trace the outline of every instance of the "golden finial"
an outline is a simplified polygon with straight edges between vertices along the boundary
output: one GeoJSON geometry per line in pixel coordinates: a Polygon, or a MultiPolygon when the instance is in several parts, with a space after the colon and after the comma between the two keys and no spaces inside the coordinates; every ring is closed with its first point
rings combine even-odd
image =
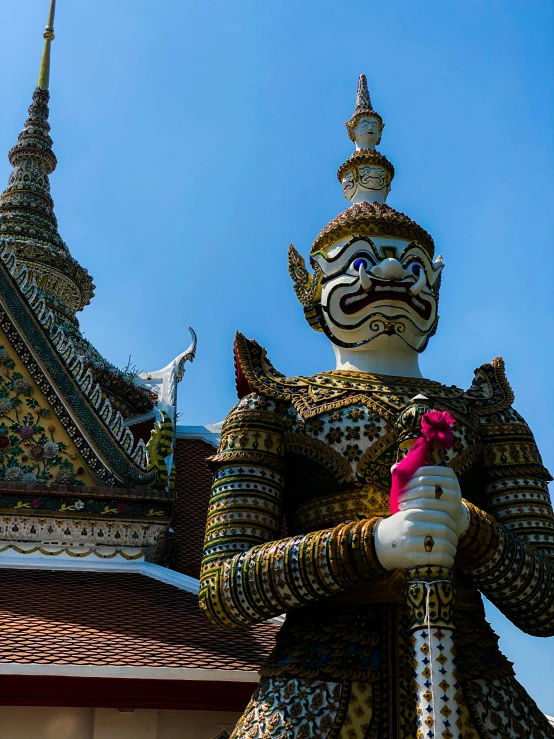
{"type": "Polygon", "coordinates": [[[50,51],[51,43],[54,38],[54,24],[55,6],[56,0],[51,0],[48,19],[44,34],[45,43],[42,57],[40,70],[38,80],[37,87],[41,89],[47,90],[49,86],[50,66],[50,51]]]}

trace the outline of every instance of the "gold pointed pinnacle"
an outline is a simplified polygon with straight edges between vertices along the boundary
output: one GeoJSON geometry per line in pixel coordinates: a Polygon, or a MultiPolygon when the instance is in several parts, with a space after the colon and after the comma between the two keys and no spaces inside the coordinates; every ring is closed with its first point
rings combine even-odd
{"type": "Polygon", "coordinates": [[[39,74],[37,85],[37,87],[42,89],[47,90],[49,86],[50,66],[50,48],[52,40],[54,40],[54,20],[56,0],[51,0],[47,24],[45,29],[44,36],[45,41],[39,74]]]}

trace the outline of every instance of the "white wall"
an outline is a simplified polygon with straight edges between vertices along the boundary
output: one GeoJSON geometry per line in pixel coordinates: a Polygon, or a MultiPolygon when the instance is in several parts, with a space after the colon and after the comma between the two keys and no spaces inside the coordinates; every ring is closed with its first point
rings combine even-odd
{"type": "Polygon", "coordinates": [[[132,712],[122,712],[117,709],[94,709],[94,731],[92,735],[93,739],[158,739],[157,727],[158,723],[158,710],[136,710],[132,712]]]}
{"type": "Polygon", "coordinates": [[[158,734],[156,739],[211,739],[224,728],[230,733],[240,717],[240,713],[192,711],[165,710],[160,712],[158,723],[158,734]]]}
{"type": "Polygon", "coordinates": [[[211,739],[225,727],[230,733],[241,714],[238,713],[165,710],[136,710],[132,712],[121,712],[117,709],[16,707],[0,707],[0,739],[211,739]]]}
{"type": "Polygon", "coordinates": [[[93,709],[79,708],[4,707],[0,707],[0,739],[92,739],[94,713],[93,709]]]}

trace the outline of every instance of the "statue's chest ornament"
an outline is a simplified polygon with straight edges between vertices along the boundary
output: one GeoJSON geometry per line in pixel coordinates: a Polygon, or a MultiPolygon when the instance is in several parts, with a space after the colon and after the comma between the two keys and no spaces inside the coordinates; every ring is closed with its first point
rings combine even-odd
{"type": "MultiPolygon", "coordinates": [[[[390,468],[397,458],[399,429],[396,424],[399,415],[410,403],[419,388],[412,386],[412,380],[401,395],[396,389],[381,385],[374,389],[358,387],[341,387],[339,383],[311,384],[309,392],[314,404],[320,404],[319,412],[303,414],[294,402],[285,419],[285,430],[289,438],[288,446],[324,464],[341,483],[364,485],[370,483],[388,491],[390,484],[390,468]]],[[[444,452],[443,463],[456,468],[459,464],[465,468],[474,461],[478,453],[474,423],[463,399],[451,392],[430,394],[429,389],[424,387],[434,409],[449,410],[457,419],[454,448],[444,452]]],[[[438,390],[451,390],[437,385],[438,390]]]]}
{"type": "Polygon", "coordinates": [[[444,405],[449,410],[468,419],[470,415],[469,405],[461,389],[453,387],[447,387],[435,382],[418,378],[390,378],[343,371],[337,371],[321,374],[308,378],[302,378],[302,388],[297,387],[297,392],[292,394],[291,401],[304,420],[355,405],[360,405],[377,414],[392,426],[400,413],[415,395],[423,394],[438,406],[444,405]]]}

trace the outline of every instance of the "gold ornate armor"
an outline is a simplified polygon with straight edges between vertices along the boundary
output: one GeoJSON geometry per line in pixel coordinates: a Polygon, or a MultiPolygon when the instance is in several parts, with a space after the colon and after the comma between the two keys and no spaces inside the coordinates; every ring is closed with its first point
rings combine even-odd
{"type": "Polygon", "coordinates": [[[459,543],[456,565],[455,638],[459,676],[458,713],[449,720],[460,722],[463,738],[526,737],[537,739],[553,735],[547,721],[515,679],[511,664],[499,651],[496,636],[485,619],[480,590],[517,626],[532,635],[554,635],[554,519],[547,489],[549,479],[528,426],[512,406],[513,398],[501,358],[479,368],[468,392],[428,380],[339,371],[286,379],[271,366],[261,346],[237,335],[237,381],[242,398],[226,419],[218,452],[211,460],[215,473],[207,527],[199,603],[215,625],[231,628],[288,613],[274,650],[261,671],[262,683],[232,737],[317,737],[349,739],[415,738],[415,709],[403,574],[388,573],[380,565],[370,544],[375,520],[389,514],[390,468],[397,454],[397,416],[419,392],[425,395],[435,409],[449,411],[456,419],[454,448],[444,453],[444,462],[456,471],[471,514],[470,527],[459,543]]]}

